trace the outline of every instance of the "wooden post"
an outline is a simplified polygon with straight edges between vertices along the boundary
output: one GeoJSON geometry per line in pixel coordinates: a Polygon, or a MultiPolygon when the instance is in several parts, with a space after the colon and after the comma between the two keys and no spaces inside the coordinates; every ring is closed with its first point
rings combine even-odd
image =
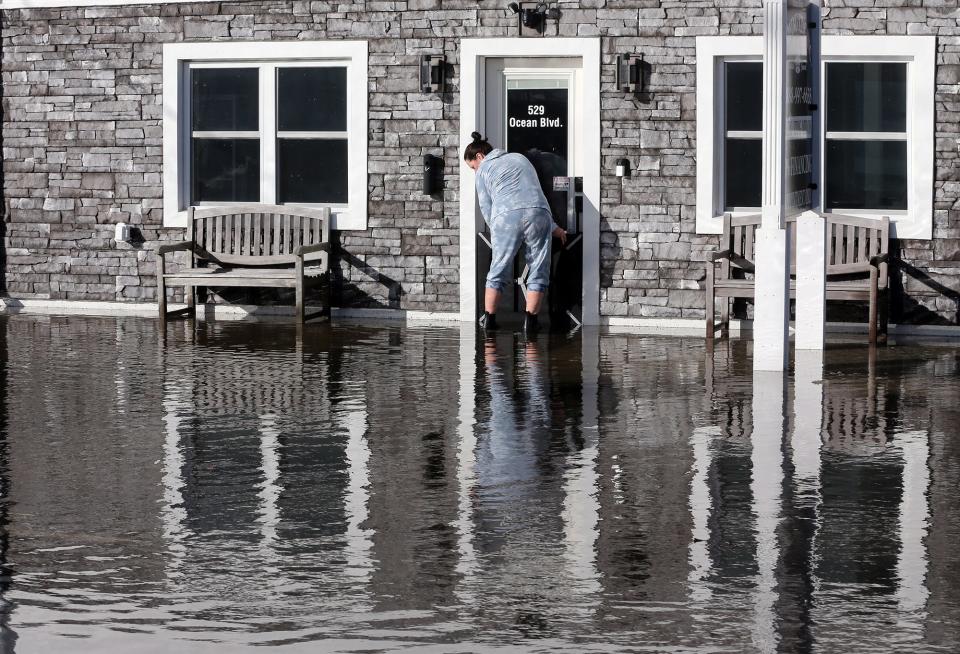
{"type": "Polygon", "coordinates": [[[878,270],[876,266],[871,266],[870,271],[869,319],[868,336],[870,346],[873,347],[877,345],[878,306],[878,270]]]}
{"type": "Polygon", "coordinates": [[[714,318],[715,314],[714,285],[714,262],[708,259],[706,270],[705,295],[706,338],[711,341],[714,337],[715,329],[714,318]]]}
{"type": "Polygon", "coordinates": [[[296,321],[301,324],[305,322],[304,291],[304,260],[301,255],[296,258],[296,309],[296,321]]]}
{"type": "Polygon", "coordinates": [[[165,273],[164,255],[158,251],[156,255],[156,266],[157,296],[159,317],[162,323],[166,320],[167,314],[166,289],[164,277],[165,273]]]}

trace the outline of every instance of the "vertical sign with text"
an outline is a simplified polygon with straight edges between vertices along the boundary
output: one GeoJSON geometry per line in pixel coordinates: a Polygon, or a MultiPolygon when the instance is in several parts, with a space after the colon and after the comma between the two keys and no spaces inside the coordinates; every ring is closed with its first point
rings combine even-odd
{"type": "Polygon", "coordinates": [[[814,104],[811,62],[810,6],[808,0],[789,0],[787,6],[786,55],[787,59],[785,128],[784,171],[784,212],[787,217],[812,208],[813,171],[813,118],[811,114],[814,104]]]}

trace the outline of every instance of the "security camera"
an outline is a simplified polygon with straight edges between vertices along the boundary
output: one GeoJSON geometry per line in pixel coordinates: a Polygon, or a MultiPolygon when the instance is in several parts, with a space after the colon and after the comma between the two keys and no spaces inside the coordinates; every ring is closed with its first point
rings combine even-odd
{"type": "Polygon", "coordinates": [[[529,28],[541,29],[548,12],[548,7],[546,2],[539,2],[533,7],[524,7],[520,4],[514,2],[507,5],[514,14],[518,13],[523,25],[529,28]]]}

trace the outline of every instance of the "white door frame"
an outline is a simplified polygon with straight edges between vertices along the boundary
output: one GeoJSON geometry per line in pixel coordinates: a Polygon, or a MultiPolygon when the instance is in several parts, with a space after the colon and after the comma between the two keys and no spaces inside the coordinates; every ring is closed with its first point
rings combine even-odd
{"type": "MultiPolygon", "coordinates": [[[[539,39],[526,38],[462,39],[460,45],[460,154],[472,140],[470,134],[475,131],[484,111],[481,88],[484,83],[484,60],[488,57],[555,57],[580,58],[583,68],[583,86],[578,109],[582,117],[583,149],[580,154],[583,165],[583,277],[582,322],[588,325],[599,324],[600,184],[600,38],[561,38],[539,39]]],[[[476,286],[476,218],[478,209],[473,173],[461,161],[460,176],[460,317],[463,322],[476,320],[477,293],[476,286]]]]}

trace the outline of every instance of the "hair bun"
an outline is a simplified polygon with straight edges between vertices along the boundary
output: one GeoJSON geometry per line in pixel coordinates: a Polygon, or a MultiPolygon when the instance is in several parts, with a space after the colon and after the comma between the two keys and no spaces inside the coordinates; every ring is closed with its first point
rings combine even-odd
{"type": "Polygon", "coordinates": [[[484,141],[482,135],[478,132],[473,132],[472,131],[471,136],[474,142],[484,141]]]}

